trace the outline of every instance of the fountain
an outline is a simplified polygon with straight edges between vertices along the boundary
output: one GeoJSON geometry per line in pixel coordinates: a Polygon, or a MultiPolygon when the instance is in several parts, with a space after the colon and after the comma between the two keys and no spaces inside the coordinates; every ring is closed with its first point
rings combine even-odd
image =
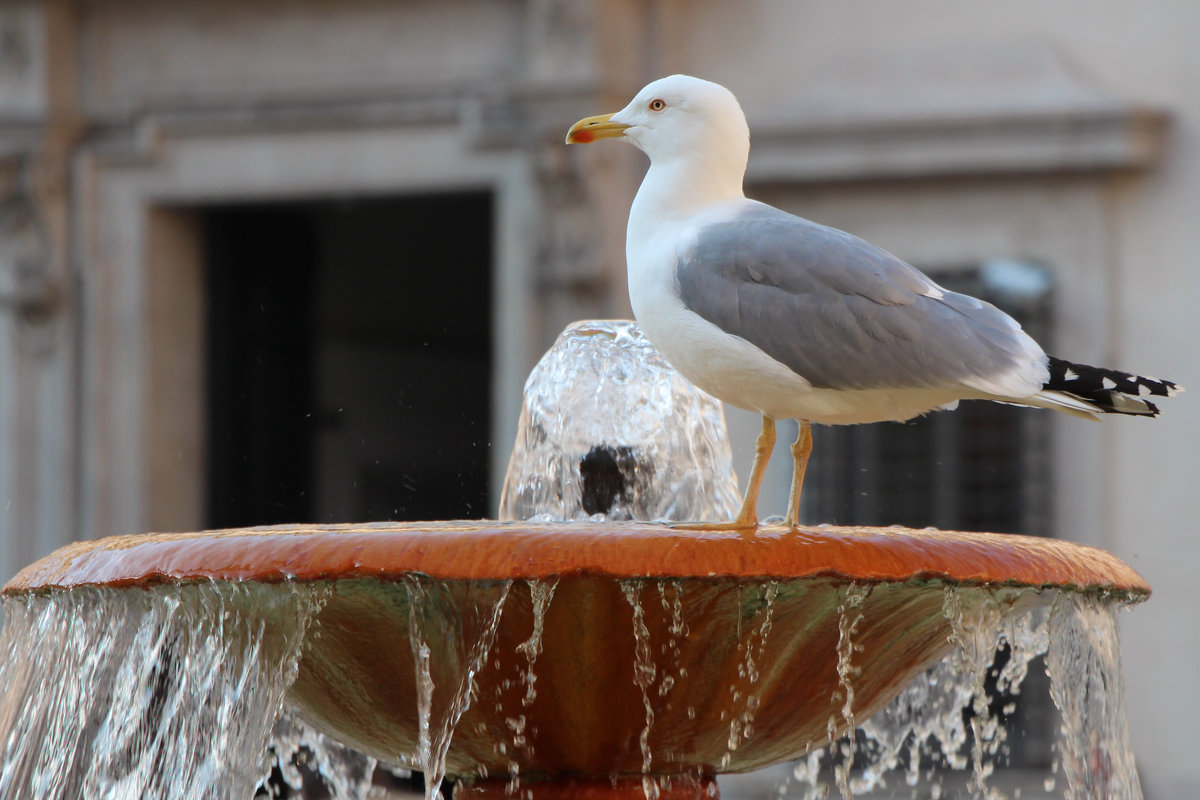
{"type": "Polygon", "coordinates": [[[679,380],[628,323],[586,323],[569,329],[548,357],[569,365],[569,378],[542,362],[554,381],[586,399],[579,409],[532,377],[501,510],[513,520],[272,527],[185,534],[129,536],[71,544],[25,569],[4,588],[5,621],[0,679],[0,797],[249,797],[268,769],[273,726],[277,753],[308,741],[336,797],[362,797],[375,762],[425,771],[431,798],[444,776],[456,777],[459,798],[716,798],[716,775],[797,759],[796,778],[815,798],[827,776],[844,798],[878,787],[896,773],[914,785],[934,760],[971,768],[971,792],[992,798],[988,772],[1004,750],[1004,728],[988,708],[987,680],[1015,692],[1032,658],[1045,653],[1062,719],[1059,752],[1067,797],[1141,797],[1128,744],[1115,650],[1114,609],[1147,597],[1145,581],[1111,554],[1066,542],[1007,535],[831,527],[704,533],[635,520],[639,516],[688,517],[736,505],[720,409],[679,380]],[[587,396],[615,420],[609,428],[584,413],[587,396]]]}

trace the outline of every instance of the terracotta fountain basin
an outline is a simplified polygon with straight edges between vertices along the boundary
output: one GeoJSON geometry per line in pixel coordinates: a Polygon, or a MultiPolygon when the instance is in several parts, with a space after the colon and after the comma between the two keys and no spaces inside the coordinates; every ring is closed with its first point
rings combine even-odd
{"type": "Polygon", "coordinates": [[[81,586],[138,587],[165,582],[230,581],[330,583],[329,595],[311,625],[289,700],[308,720],[345,742],[390,763],[421,751],[420,644],[428,647],[427,747],[452,730],[445,759],[446,775],[483,778],[461,793],[496,794],[514,772],[534,795],[599,793],[647,774],[688,778],[665,786],[662,797],[713,794],[712,774],[742,771],[796,757],[827,740],[830,721],[843,725],[838,663],[846,586],[870,585],[853,632],[852,671],[841,678],[853,687],[855,717],[865,720],[950,648],[944,589],[948,582],[1011,605],[1040,602],[1042,588],[1114,592],[1136,601],[1150,593],[1143,579],[1120,560],[1100,550],[1060,541],[1009,535],[857,528],[705,533],[646,523],[528,523],[473,522],[274,527],[187,534],[131,536],[76,543],[25,569],[4,588],[5,595],[81,586]]]}

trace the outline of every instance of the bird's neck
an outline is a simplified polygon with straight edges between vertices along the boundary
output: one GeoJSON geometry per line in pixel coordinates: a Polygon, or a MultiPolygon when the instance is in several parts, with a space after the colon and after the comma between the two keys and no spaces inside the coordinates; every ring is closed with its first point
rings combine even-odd
{"type": "Polygon", "coordinates": [[[705,210],[744,196],[742,184],[746,165],[746,157],[731,157],[726,154],[719,158],[701,159],[674,158],[653,160],[635,198],[630,212],[628,233],[631,238],[641,238],[653,228],[676,222],[682,222],[705,210]]]}

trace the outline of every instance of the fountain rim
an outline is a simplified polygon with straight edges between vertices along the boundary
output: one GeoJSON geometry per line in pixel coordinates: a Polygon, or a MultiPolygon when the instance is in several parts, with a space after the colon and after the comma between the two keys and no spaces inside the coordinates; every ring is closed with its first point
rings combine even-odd
{"type": "Polygon", "coordinates": [[[958,584],[1019,586],[1111,592],[1137,602],[1149,596],[1150,587],[1134,569],[1104,550],[1063,540],[1004,534],[890,528],[818,526],[791,530],[781,526],[718,532],[683,529],[666,522],[591,522],[543,523],[479,520],[318,525],[282,525],[195,532],[128,535],[72,543],[20,571],[2,590],[4,597],[85,586],[129,587],[205,581],[308,582],[358,578],[393,580],[416,573],[443,580],[531,580],[581,576],[618,578],[791,580],[817,577],[869,583],[941,580],[958,584]]]}

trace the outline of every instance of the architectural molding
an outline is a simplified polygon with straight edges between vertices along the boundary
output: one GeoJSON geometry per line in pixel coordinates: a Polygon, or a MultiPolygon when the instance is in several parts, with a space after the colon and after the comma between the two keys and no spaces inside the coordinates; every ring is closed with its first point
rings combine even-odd
{"type": "Polygon", "coordinates": [[[1170,115],[1163,111],[1130,107],[1103,112],[1095,110],[979,118],[909,120],[901,122],[868,121],[840,124],[800,123],[765,123],[754,126],[754,145],[748,172],[748,181],[800,182],[1044,172],[1093,172],[1146,169],[1158,161],[1164,147],[1170,115]]]}
{"type": "Polygon", "coordinates": [[[800,182],[1012,173],[1091,172],[1146,169],[1162,155],[1170,114],[1145,102],[1127,99],[1085,75],[1052,47],[1025,42],[923,53],[852,53],[815,71],[796,92],[779,100],[768,117],[750,113],[754,142],[749,176],[751,181],[800,182]]]}

